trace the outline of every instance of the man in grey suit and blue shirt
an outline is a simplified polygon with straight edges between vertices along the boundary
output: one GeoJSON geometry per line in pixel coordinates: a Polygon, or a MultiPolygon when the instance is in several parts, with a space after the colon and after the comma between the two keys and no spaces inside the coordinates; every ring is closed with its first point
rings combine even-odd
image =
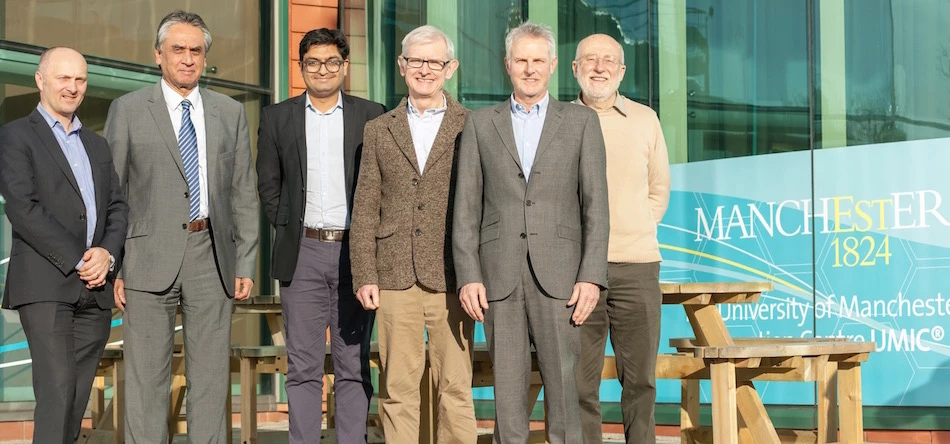
{"type": "Polygon", "coordinates": [[[529,404],[526,394],[531,370],[530,346],[534,344],[545,390],[550,443],[579,443],[582,439],[574,372],[580,345],[579,328],[596,305],[600,289],[606,287],[608,219],[605,149],[597,114],[586,107],[560,102],[549,96],[546,86],[557,65],[555,37],[547,26],[525,23],[507,33],[505,64],[515,91],[508,101],[469,113],[462,135],[454,213],[453,252],[462,306],[472,318],[483,322],[494,369],[496,418],[494,439],[496,443],[527,443],[529,404]]]}
{"type": "Polygon", "coordinates": [[[229,356],[233,299],[248,298],[256,263],[259,213],[244,106],[229,97],[197,86],[211,45],[211,33],[199,15],[177,11],[166,16],[159,25],[155,46],[156,62],[162,70],[162,79],[155,85],[122,96],[111,105],[104,133],[112,149],[118,177],[130,201],[129,225],[125,247],[124,266],[115,286],[115,304],[125,311],[123,328],[126,371],[126,443],[167,443],[167,418],[176,311],[180,303],[183,323],[187,382],[187,415],[189,442],[222,443],[229,441],[231,431],[226,429],[226,404],[229,400],[229,356]]]}

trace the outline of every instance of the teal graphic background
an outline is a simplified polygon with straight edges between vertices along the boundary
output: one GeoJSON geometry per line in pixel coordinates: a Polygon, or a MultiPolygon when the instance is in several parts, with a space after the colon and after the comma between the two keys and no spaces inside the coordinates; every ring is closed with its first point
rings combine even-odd
{"type": "MultiPolygon", "coordinates": [[[[944,170],[950,163],[950,138],[756,156],[674,165],[670,206],[657,231],[663,260],[660,278],[663,282],[772,281],[776,289],[763,295],[758,304],[728,304],[719,308],[733,337],[817,337],[842,336],[876,341],[878,350],[862,368],[863,402],[869,406],[950,406],[950,341],[943,336],[950,327],[950,227],[940,220],[950,221],[950,180],[944,170]],[[854,236],[859,256],[855,266],[845,266],[845,242],[854,236]],[[853,209],[856,201],[892,200],[862,207],[872,226],[853,209]],[[722,207],[722,236],[713,221],[718,208],[722,207]],[[710,237],[698,211],[703,213],[712,232],[710,237]],[[861,311],[860,307],[879,307],[878,313],[861,311]],[[837,232],[834,203],[838,200],[837,232]],[[882,248],[886,237],[889,257],[882,248]],[[856,299],[859,310],[851,309],[856,299]]],[[[757,389],[766,404],[814,404],[813,383],[756,382],[757,389]]],[[[663,307],[660,352],[672,352],[668,339],[694,336],[681,306],[663,307]]],[[[657,380],[657,403],[677,403],[681,397],[679,380],[657,380]]],[[[613,380],[601,383],[601,401],[620,402],[620,384],[613,380]]],[[[701,402],[711,402],[708,382],[701,383],[701,402]]],[[[491,399],[491,388],[475,390],[476,399],[491,399]]],[[[480,324],[476,329],[476,340],[484,340],[480,324]]]]}

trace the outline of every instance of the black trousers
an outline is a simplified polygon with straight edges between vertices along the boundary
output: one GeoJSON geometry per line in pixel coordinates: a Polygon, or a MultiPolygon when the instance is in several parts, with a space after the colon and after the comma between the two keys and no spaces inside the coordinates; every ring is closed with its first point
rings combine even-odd
{"type": "Polygon", "coordinates": [[[32,358],[32,373],[35,401],[33,442],[73,444],[78,438],[84,413],[89,400],[91,388],[102,352],[109,336],[112,310],[99,308],[92,293],[85,291],[79,301],[74,304],[54,302],[41,302],[28,304],[17,308],[32,358]]]}

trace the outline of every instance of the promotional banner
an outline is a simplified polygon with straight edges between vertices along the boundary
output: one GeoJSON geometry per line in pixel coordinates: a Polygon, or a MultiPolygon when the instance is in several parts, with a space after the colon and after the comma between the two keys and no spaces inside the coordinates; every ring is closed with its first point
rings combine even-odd
{"type": "MultiPolygon", "coordinates": [[[[758,304],[723,304],[718,307],[733,337],[840,337],[877,343],[876,351],[862,368],[864,405],[879,406],[950,406],[950,342],[944,337],[950,325],[950,204],[942,201],[950,192],[950,179],[943,169],[950,164],[950,138],[757,156],[673,165],[671,205],[658,230],[664,260],[660,280],[669,282],[772,281],[776,289],[763,295],[758,304]]],[[[764,402],[776,404],[813,404],[813,383],[756,383],[764,402]]],[[[670,352],[668,339],[693,336],[681,306],[664,307],[661,352],[670,352]]],[[[658,402],[679,402],[679,381],[658,382],[658,402]]],[[[619,401],[620,389],[616,381],[603,382],[603,401],[619,401]]],[[[709,402],[708,385],[703,385],[703,402],[709,402]]]]}

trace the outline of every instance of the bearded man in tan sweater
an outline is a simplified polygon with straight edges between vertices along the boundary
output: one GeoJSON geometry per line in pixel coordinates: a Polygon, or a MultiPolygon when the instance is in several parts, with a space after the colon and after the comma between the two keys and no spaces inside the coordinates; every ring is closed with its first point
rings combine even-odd
{"type": "Polygon", "coordinates": [[[670,176],[667,149],[657,115],[652,109],[624,97],[617,91],[625,72],[623,47],[610,36],[595,33],[580,42],[571,67],[583,92],[574,103],[587,106],[597,111],[606,145],[610,230],[608,250],[608,290],[602,292],[596,308],[581,328],[581,355],[577,365],[577,382],[584,439],[587,444],[602,442],[601,414],[599,391],[608,329],[616,358],[617,370],[622,387],[621,403],[626,443],[655,443],[654,405],[655,401],[655,368],[659,342],[662,293],[659,286],[660,253],[657,238],[657,226],[667,209],[670,190],[670,176]]]}

